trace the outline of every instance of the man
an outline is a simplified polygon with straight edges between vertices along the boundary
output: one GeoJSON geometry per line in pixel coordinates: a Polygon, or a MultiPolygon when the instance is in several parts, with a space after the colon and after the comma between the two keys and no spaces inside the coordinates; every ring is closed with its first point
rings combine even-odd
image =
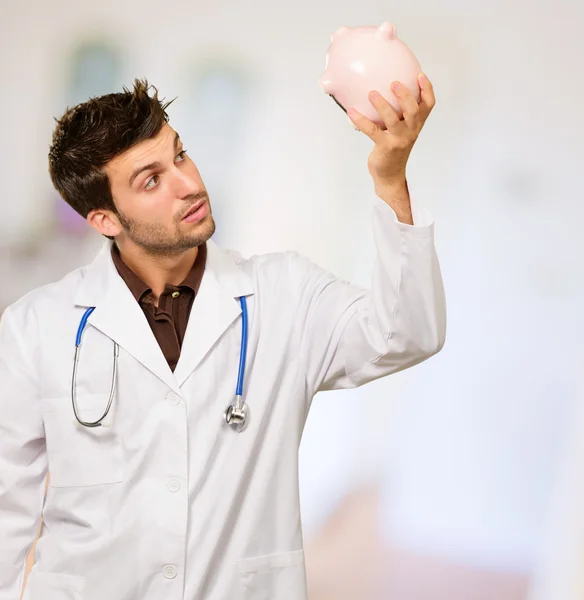
{"type": "Polygon", "coordinates": [[[211,239],[215,229],[210,202],[202,178],[167,119],[166,109],[146,81],[136,81],[133,90],[92,99],[67,111],[57,124],[49,157],[51,178],[62,197],[108,240],[95,262],[17,300],[1,317],[0,337],[0,600],[15,600],[19,595],[25,559],[42,513],[43,525],[25,595],[26,600],[235,600],[239,599],[304,600],[306,587],[298,489],[298,448],[312,397],[319,391],[355,387],[420,363],[440,350],[445,337],[445,305],[431,222],[413,216],[406,181],[406,161],[435,100],[430,82],[420,75],[420,103],[400,84],[394,88],[404,113],[402,120],[381,96],[373,94],[370,99],[388,127],[386,131],[352,110],[349,118],[375,143],[368,162],[378,200],[374,218],[377,258],[370,292],[340,280],[293,252],[243,258],[238,253],[220,249],[211,239]],[[242,396],[249,404],[246,422],[224,420],[242,373],[242,396]],[[44,481],[48,471],[51,481],[43,504],[44,481]]]}

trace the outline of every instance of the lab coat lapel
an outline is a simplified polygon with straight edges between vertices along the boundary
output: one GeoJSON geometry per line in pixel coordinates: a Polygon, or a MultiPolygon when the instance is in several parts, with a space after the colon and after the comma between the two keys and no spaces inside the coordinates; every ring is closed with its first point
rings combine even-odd
{"type": "Polygon", "coordinates": [[[174,391],[180,393],[177,381],[169,366],[141,308],[125,283],[118,273],[111,257],[111,242],[106,242],[95,261],[85,269],[84,276],[75,299],[75,305],[85,307],[96,306],[95,310],[88,319],[88,324],[94,327],[113,340],[174,391]]]}
{"type": "Polygon", "coordinates": [[[179,385],[183,384],[232,323],[240,317],[241,311],[239,297],[253,295],[253,289],[250,279],[240,270],[233,258],[210,240],[207,244],[207,263],[200,287],[192,307],[179,360],[174,373],[179,385]]]}

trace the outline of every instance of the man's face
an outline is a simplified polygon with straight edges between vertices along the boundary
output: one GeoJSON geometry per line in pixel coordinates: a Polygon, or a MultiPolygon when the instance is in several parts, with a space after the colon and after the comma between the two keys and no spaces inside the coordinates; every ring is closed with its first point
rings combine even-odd
{"type": "Polygon", "coordinates": [[[179,136],[169,125],[165,125],[156,137],[142,142],[111,161],[105,167],[118,215],[112,218],[114,230],[105,234],[114,236],[120,245],[132,245],[153,256],[169,256],[178,255],[207,241],[214,234],[215,226],[206,189],[196,166],[186,154],[179,136]]]}

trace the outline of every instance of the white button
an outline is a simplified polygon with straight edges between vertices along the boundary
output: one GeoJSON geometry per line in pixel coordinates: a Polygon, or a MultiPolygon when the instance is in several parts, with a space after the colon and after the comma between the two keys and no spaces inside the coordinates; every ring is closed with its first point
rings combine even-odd
{"type": "Polygon", "coordinates": [[[178,405],[181,401],[181,399],[177,394],[173,393],[169,393],[166,398],[170,405],[174,406],[178,405]]]}
{"type": "Polygon", "coordinates": [[[166,565],[163,569],[163,573],[165,578],[169,579],[173,579],[177,577],[178,571],[176,567],[172,565],[166,565]]]}
{"type": "Polygon", "coordinates": [[[172,492],[178,492],[181,488],[182,487],[181,482],[177,479],[170,479],[167,483],[167,489],[172,492]]]}

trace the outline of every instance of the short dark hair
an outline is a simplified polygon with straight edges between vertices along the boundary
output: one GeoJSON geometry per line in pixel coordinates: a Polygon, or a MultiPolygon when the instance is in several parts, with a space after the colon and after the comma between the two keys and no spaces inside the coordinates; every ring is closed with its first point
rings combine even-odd
{"type": "Polygon", "coordinates": [[[65,201],[85,219],[92,210],[108,209],[118,214],[111,191],[110,183],[103,167],[111,160],[142,141],[155,137],[168,121],[166,109],[171,102],[164,103],[158,99],[158,90],[148,84],[146,79],[135,79],[132,91],[124,87],[122,92],[92,98],[67,110],[58,121],[53,134],[49,155],[49,171],[54,187],[65,201]],[[151,86],[155,93],[149,95],[151,86]]]}

